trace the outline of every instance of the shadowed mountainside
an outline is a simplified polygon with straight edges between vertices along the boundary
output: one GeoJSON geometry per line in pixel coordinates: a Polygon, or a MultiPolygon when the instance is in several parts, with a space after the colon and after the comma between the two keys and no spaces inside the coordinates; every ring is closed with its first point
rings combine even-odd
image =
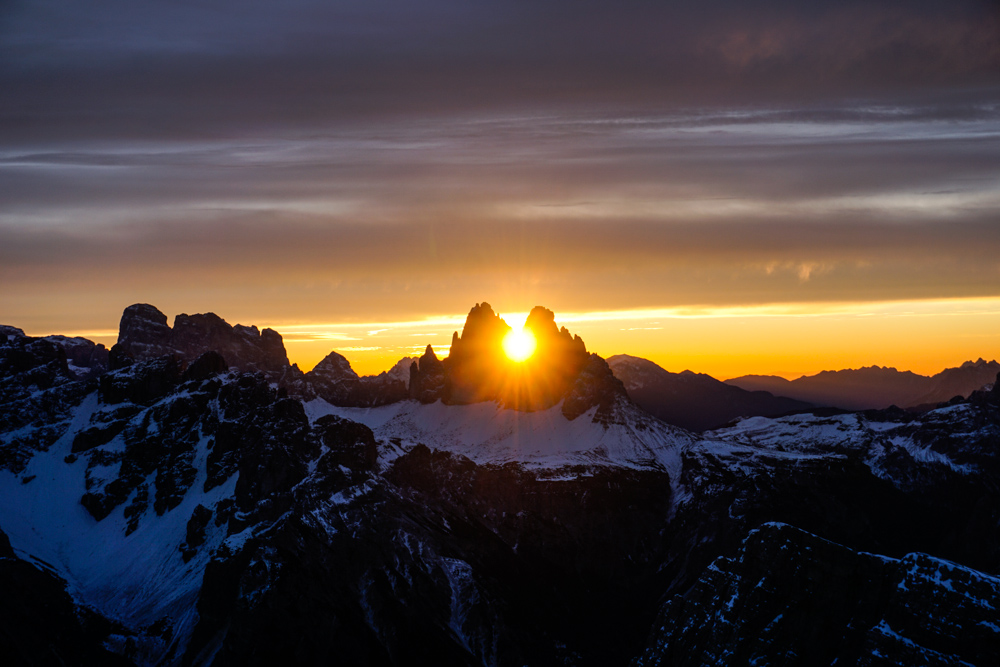
{"type": "Polygon", "coordinates": [[[707,375],[687,371],[672,374],[649,360],[627,355],[614,355],[607,360],[616,377],[622,381],[630,398],[649,413],[665,422],[694,431],[701,431],[719,428],[737,417],[766,416],[777,416],[815,407],[808,403],[784,397],[777,397],[765,391],[748,391],[719,381],[707,375]]]}

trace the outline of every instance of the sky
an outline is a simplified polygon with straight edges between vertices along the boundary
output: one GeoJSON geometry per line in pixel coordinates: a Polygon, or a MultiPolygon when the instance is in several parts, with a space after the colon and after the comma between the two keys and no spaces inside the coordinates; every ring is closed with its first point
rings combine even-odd
{"type": "Polygon", "coordinates": [[[306,370],[335,348],[362,373],[376,373],[431,342],[442,356],[471,306],[485,300],[515,325],[534,305],[544,305],[599,354],[635,353],[674,371],[690,369],[723,378],[758,372],[795,376],[827,369],[879,364],[929,374],[972,358],[1000,356],[1000,14],[992,2],[707,2],[539,0],[533,2],[263,1],[15,0],[0,5],[0,322],[36,335],[66,332],[113,344],[121,311],[132,302],[152,303],[168,315],[213,311],[232,323],[271,326],[284,334],[290,358],[306,370]]]}

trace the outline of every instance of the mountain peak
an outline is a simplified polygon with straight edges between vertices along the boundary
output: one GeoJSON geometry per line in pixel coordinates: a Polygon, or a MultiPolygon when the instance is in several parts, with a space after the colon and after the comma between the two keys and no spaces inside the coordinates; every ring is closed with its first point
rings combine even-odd
{"type": "Polygon", "coordinates": [[[150,359],[166,355],[175,355],[184,361],[190,362],[211,350],[221,354],[228,365],[242,371],[261,371],[279,374],[290,368],[281,335],[269,328],[259,332],[256,326],[231,325],[214,313],[189,315],[181,313],[175,317],[173,329],[168,324],[167,316],[151,304],[139,303],[126,307],[121,318],[118,341],[111,351],[111,366],[118,368],[136,361],[150,359]]]}
{"type": "Polygon", "coordinates": [[[589,359],[585,344],[579,336],[574,336],[564,327],[560,329],[556,323],[554,312],[541,306],[534,306],[525,322],[525,328],[534,334],[536,346],[534,354],[528,359],[515,365],[503,353],[503,340],[512,328],[484,302],[473,307],[468,316],[461,335],[455,334],[450,354],[445,363],[448,378],[445,394],[446,401],[457,404],[496,400],[510,407],[527,410],[545,409],[559,402],[568,392],[573,381],[587,366],[589,359]]]}

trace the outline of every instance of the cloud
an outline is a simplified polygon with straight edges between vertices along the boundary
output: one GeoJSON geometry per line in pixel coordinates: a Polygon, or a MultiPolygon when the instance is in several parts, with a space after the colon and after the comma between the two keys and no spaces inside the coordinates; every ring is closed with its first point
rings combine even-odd
{"type": "Polygon", "coordinates": [[[370,2],[266,2],[144,3],[104,0],[86,4],[49,0],[0,7],[0,281],[0,311],[17,322],[40,321],[39,306],[106,327],[129,302],[149,301],[174,312],[218,309],[220,301],[259,320],[293,318],[318,309],[352,314],[364,321],[453,312],[479,300],[501,298],[519,310],[539,304],[565,309],[707,303],[717,304],[994,296],[1000,277],[997,213],[1000,209],[1000,56],[996,7],[990,3],[872,2],[660,3],[551,0],[537,3],[370,2]]]}
{"type": "Polygon", "coordinates": [[[987,2],[772,2],[749,5],[733,1],[696,3],[592,2],[553,0],[538,3],[384,2],[287,2],[277,11],[272,3],[221,1],[205,3],[132,3],[109,0],[86,4],[52,0],[44,3],[11,3],[0,17],[0,84],[6,92],[0,106],[0,139],[8,141],[93,137],[196,137],[211,134],[322,126],[327,122],[357,123],[376,118],[430,117],[489,109],[643,108],[856,96],[947,94],[957,87],[980,89],[1000,84],[1000,10],[987,2]]]}

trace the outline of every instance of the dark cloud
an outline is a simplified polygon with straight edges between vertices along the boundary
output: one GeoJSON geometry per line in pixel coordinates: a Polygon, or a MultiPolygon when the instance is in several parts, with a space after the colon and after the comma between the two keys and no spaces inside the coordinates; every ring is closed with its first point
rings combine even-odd
{"type": "Polygon", "coordinates": [[[0,25],[0,81],[6,93],[0,106],[2,139],[108,136],[193,136],[256,131],[261,127],[314,125],[368,119],[374,114],[397,117],[488,109],[699,104],[728,104],[851,95],[918,94],[1000,84],[1000,11],[991,3],[854,2],[684,3],[554,1],[491,3],[442,2],[337,2],[241,3],[103,2],[12,3],[0,25]]]}

